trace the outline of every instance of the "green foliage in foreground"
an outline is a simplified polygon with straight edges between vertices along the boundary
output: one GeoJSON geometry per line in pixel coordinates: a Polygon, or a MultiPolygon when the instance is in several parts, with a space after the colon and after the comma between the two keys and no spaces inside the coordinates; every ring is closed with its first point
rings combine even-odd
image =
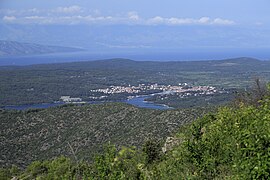
{"type": "Polygon", "coordinates": [[[79,179],[83,178],[88,179],[267,179],[270,175],[270,98],[265,97],[261,102],[260,106],[242,105],[236,108],[225,107],[220,109],[217,113],[208,115],[196,121],[191,124],[181,128],[175,138],[181,142],[168,152],[164,154],[156,153],[161,148],[155,143],[146,143],[142,150],[137,150],[134,148],[123,148],[117,151],[115,147],[110,145],[106,147],[104,153],[96,157],[93,163],[77,162],[71,162],[69,159],[62,157],[49,161],[37,162],[32,163],[27,169],[22,172],[18,173],[16,168],[6,169],[2,169],[0,179],[9,178],[14,175],[20,178],[31,179],[35,178],[40,179],[79,179]],[[154,154],[159,157],[153,157],[154,154]]]}
{"type": "Polygon", "coordinates": [[[156,165],[156,170],[154,174],[158,177],[166,177],[170,176],[175,177],[181,176],[184,177],[210,179],[222,179],[226,178],[231,179],[267,179],[270,174],[270,103],[268,102],[261,107],[257,109],[253,107],[242,107],[238,109],[224,108],[219,110],[219,112],[215,115],[206,116],[190,126],[186,132],[178,134],[178,136],[185,139],[183,143],[172,151],[165,157],[167,159],[156,165]]]}

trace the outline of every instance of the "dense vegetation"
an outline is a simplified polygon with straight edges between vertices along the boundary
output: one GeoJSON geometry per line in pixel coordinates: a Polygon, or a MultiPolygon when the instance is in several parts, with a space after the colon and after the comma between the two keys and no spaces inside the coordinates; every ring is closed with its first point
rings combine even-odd
{"type": "Polygon", "coordinates": [[[219,108],[218,112],[209,114],[198,120],[190,124],[181,127],[174,137],[167,138],[162,153],[161,148],[161,142],[152,140],[146,141],[142,148],[138,150],[133,147],[129,148],[122,147],[118,152],[114,145],[105,145],[104,152],[96,156],[92,163],[87,163],[83,161],[79,161],[74,153],[74,160],[63,157],[56,158],[52,160],[34,162],[23,171],[18,170],[16,167],[1,170],[1,178],[9,178],[13,176],[26,179],[40,178],[41,179],[51,179],[55,178],[62,179],[79,179],[83,178],[96,179],[267,179],[270,175],[270,96],[269,91],[264,92],[259,89],[260,94],[248,94],[235,103],[235,106],[219,108]],[[246,101],[249,99],[253,101],[246,101]]]}
{"type": "Polygon", "coordinates": [[[237,94],[237,90],[230,89],[227,93],[218,94],[220,93],[207,95],[194,96],[182,97],[177,94],[159,95],[155,95],[150,97],[146,99],[147,101],[154,102],[158,104],[165,104],[169,106],[169,107],[180,108],[190,108],[212,106],[219,106],[224,105],[229,103],[234,99],[237,94]]]}
{"type": "MultiPolygon", "coordinates": [[[[270,61],[261,61],[249,58],[240,58],[236,59],[232,59],[216,61],[164,62],[133,61],[122,59],[104,60],[88,62],[83,62],[55,64],[24,66],[20,67],[16,66],[0,67],[0,90],[1,94],[0,102],[0,106],[9,105],[38,103],[58,101],[61,96],[66,95],[74,97],[80,97],[84,100],[89,100],[89,96],[94,96],[89,90],[101,88],[106,88],[112,85],[123,86],[134,85],[136,86],[141,83],[148,84],[157,83],[163,85],[177,85],[186,82],[195,85],[212,85],[218,87],[230,89],[231,88],[244,88],[248,87],[255,77],[260,77],[268,81],[270,80],[270,61]]],[[[126,94],[119,95],[112,98],[117,99],[126,98],[126,94]]],[[[223,100],[228,98],[217,97],[217,101],[223,100]]],[[[166,104],[178,105],[171,101],[166,104]]]]}
{"type": "Polygon", "coordinates": [[[81,159],[89,160],[93,154],[98,152],[104,143],[110,142],[117,145],[117,147],[126,146],[135,146],[140,147],[147,138],[154,137],[162,139],[174,132],[182,125],[190,122],[204,113],[205,109],[184,109],[163,111],[157,110],[137,108],[130,105],[118,103],[109,103],[109,104],[74,106],[64,106],[60,107],[36,110],[18,111],[8,110],[0,112],[0,142],[1,156],[0,166],[6,166],[14,164],[23,168],[32,161],[40,159],[46,159],[61,155],[72,156],[71,146],[80,160],[81,159]]]}

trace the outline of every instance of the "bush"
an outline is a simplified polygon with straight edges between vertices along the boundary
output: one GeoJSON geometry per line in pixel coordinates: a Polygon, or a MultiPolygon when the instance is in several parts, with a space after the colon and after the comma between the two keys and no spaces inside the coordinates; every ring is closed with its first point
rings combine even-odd
{"type": "Polygon", "coordinates": [[[143,146],[142,151],[146,154],[146,158],[145,163],[147,164],[151,164],[155,161],[160,159],[162,150],[162,145],[160,141],[155,139],[150,139],[146,141],[143,146]]]}
{"type": "Polygon", "coordinates": [[[269,97],[265,96],[258,107],[245,105],[236,108],[223,107],[216,114],[206,116],[189,126],[189,131],[186,131],[184,141],[181,145],[175,148],[168,156],[166,160],[157,165],[157,169],[154,169],[159,179],[165,177],[173,179],[178,176],[203,179],[267,179],[270,175],[270,104],[269,97]]]}
{"type": "Polygon", "coordinates": [[[143,159],[144,159],[143,155],[133,147],[130,148],[122,147],[120,151],[118,153],[115,146],[108,144],[110,145],[106,145],[104,149],[104,153],[103,153],[99,155],[95,158],[94,166],[94,170],[91,176],[95,179],[139,179],[139,177],[142,177],[142,166],[138,166],[143,163],[143,159]]]}

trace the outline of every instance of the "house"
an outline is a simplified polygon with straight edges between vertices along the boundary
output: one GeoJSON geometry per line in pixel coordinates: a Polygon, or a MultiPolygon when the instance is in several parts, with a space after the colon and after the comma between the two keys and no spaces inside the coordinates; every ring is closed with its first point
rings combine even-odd
{"type": "Polygon", "coordinates": [[[80,98],[72,98],[69,96],[61,96],[60,100],[62,100],[62,101],[67,103],[76,102],[80,102],[83,100],[80,98]]]}

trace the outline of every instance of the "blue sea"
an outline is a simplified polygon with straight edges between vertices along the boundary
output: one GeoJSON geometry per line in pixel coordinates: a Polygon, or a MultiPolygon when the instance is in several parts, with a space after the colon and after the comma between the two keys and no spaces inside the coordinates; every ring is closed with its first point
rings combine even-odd
{"type": "Polygon", "coordinates": [[[125,58],[140,61],[189,61],[212,60],[216,60],[232,58],[241,57],[250,57],[259,59],[264,60],[270,60],[270,51],[267,49],[252,49],[250,50],[227,50],[221,51],[223,50],[203,51],[194,51],[170,52],[153,52],[121,53],[95,53],[87,51],[74,52],[66,53],[60,53],[48,54],[36,55],[14,56],[10,56],[0,57],[0,66],[15,65],[29,65],[36,64],[59,63],[67,62],[86,61],[99,60],[103,59],[120,58],[125,58]]]}
{"type": "MultiPolygon", "coordinates": [[[[150,96],[137,96],[139,97],[134,97],[134,98],[123,101],[119,101],[122,102],[136,106],[142,108],[154,109],[163,110],[172,109],[172,108],[165,105],[157,104],[145,101],[145,99],[149,97],[150,96]]],[[[38,104],[22,105],[6,106],[2,107],[5,109],[14,110],[18,110],[37,109],[43,109],[62,105],[66,104],[62,102],[59,102],[55,103],[46,103],[38,104]]],[[[90,104],[100,104],[104,102],[96,101],[98,102],[92,101],[87,103],[90,104]]]]}

